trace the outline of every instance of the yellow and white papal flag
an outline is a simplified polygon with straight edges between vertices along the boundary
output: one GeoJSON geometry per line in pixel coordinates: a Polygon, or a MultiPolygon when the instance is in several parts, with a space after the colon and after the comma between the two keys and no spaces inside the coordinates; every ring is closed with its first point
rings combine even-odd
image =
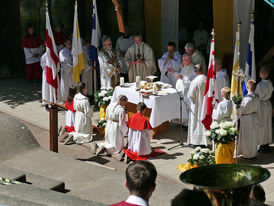
{"type": "Polygon", "coordinates": [[[77,84],[79,81],[80,75],[83,69],[85,68],[83,51],[82,48],[82,44],[80,36],[78,21],[77,6],[77,0],[75,2],[74,19],[73,32],[72,47],[73,65],[73,81],[77,84]]]}

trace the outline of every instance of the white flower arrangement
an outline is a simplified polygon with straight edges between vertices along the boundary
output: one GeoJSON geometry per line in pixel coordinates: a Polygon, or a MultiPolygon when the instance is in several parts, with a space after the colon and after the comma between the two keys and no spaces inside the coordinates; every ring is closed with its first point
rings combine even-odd
{"type": "Polygon", "coordinates": [[[107,90],[113,90],[113,87],[107,87],[107,90]]]}
{"type": "Polygon", "coordinates": [[[236,134],[237,136],[238,131],[236,127],[235,128],[235,123],[231,121],[223,121],[219,123],[215,121],[211,123],[210,130],[209,130],[205,132],[205,134],[212,142],[212,140],[217,143],[221,143],[226,144],[231,142],[234,141],[235,137],[236,134]]]}
{"type": "Polygon", "coordinates": [[[100,90],[107,90],[107,88],[105,87],[101,87],[100,90]]]}
{"type": "Polygon", "coordinates": [[[203,149],[200,147],[196,147],[194,151],[191,152],[191,155],[189,159],[188,158],[188,163],[189,161],[192,167],[195,164],[197,164],[199,167],[202,166],[212,165],[215,164],[215,152],[208,149],[207,148],[203,149]]]}
{"type": "Polygon", "coordinates": [[[107,87],[101,87],[101,90],[98,90],[94,95],[94,99],[98,106],[101,107],[101,105],[106,105],[107,107],[111,101],[113,93],[113,88],[111,87],[105,88],[107,87]]]}

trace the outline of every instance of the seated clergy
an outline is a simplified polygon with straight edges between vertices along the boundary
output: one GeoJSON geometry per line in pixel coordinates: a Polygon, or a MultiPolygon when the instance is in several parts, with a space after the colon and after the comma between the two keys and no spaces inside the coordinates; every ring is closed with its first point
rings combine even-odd
{"type": "Polygon", "coordinates": [[[164,53],[160,60],[159,58],[158,60],[158,64],[161,72],[161,76],[160,81],[170,84],[174,87],[175,87],[177,79],[175,73],[168,71],[169,68],[173,68],[175,71],[176,72],[180,72],[181,60],[181,55],[177,52],[175,51],[176,47],[176,44],[173,42],[169,42],[167,48],[168,51],[164,53]]]}
{"type": "Polygon", "coordinates": [[[137,113],[130,117],[129,122],[128,144],[128,148],[129,149],[125,150],[125,154],[133,160],[139,160],[144,158],[140,158],[140,156],[147,155],[151,154],[150,137],[152,133],[152,128],[148,120],[144,117],[145,109],[147,108],[145,104],[143,102],[139,102],[137,106],[137,113]]]}

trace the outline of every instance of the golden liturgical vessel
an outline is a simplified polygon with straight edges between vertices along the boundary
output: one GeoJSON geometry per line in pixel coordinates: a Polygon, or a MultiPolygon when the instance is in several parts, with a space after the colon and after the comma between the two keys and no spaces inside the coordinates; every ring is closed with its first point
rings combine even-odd
{"type": "Polygon", "coordinates": [[[259,166],[248,165],[230,164],[217,164],[212,166],[199,167],[189,170],[185,172],[180,175],[180,180],[185,183],[193,185],[196,188],[205,192],[209,198],[213,206],[249,206],[249,198],[252,187],[257,184],[266,180],[270,177],[270,172],[266,169],[259,166]]]}

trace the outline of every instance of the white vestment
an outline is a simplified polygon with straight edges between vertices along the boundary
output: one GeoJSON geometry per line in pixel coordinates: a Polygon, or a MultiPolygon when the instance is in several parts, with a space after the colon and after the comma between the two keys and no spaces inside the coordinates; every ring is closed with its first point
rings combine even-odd
{"type": "Polygon", "coordinates": [[[240,130],[239,135],[240,133],[239,142],[239,154],[246,158],[251,158],[255,157],[257,153],[258,139],[259,132],[258,121],[257,110],[259,102],[259,100],[258,95],[254,93],[249,93],[251,94],[246,95],[243,99],[239,109],[240,125],[240,130]]]}
{"type": "MultiPolygon", "coordinates": [[[[60,95],[59,79],[58,75],[59,69],[57,72],[57,79],[58,87],[56,92],[56,89],[54,87],[47,83],[46,78],[46,53],[44,53],[40,60],[40,64],[42,68],[43,71],[42,76],[42,99],[46,100],[46,101],[55,103],[59,101],[60,95]]],[[[44,105],[47,103],[43,102],[41,103],[44,105]]]]}
{"type": "Polygon", "coordinates": [[[150,138],[152,131],[147,129],[141,130],[136,130],[129,128],[128,139],[128,149],[132,152],[137,152],[139,156],[140,155],[147,155],[151,153],[150,138]]]}
{"type": "Polygon", "coordinates": [[[77,143],[86,143],[92,141],[93,133],[92,119],[93,115],[93,106],[90,106],[90,104],[88,98],[80,93],[79,93],[75,95],[73,105],[74,109],[76,112],[75,117],[75,121],[74,125],[75,129],[75,133],[73,133],[73,140],[77,143]]]}
{"type": "Polygon", "coordinates": [[[205,130],[205,129],[204,125],[200,122],[202,113],[202,108],[204,96],[205,87],[206,83],[206,76],[202,74],[196,77],[190,84],[189,90],[187,95],[191,102],[190,107],[192,111],[189,116],[188,134],[188,138],[187,140],[188,144],[199,145],[206,145],[207,147],[207,140],[205,134],[204,136],[205,130]],[[193,114],[194,112],[195,116],[193,114]]]}
{"type": "Polygon", "coordinates": [[[60,86],[61,91],[60,96],[60,100],[65,102],[67,98],[69,89],[70,86],[75,85],[72,78],[73,70],[73,65],[71,51],[66,48],[65,48],[61,50],[59,54],[59,58],[61,65],[61,71],[60,86]]]}
{"type": "Polygon", "coordinates": [[[232,101],[229,99],[223,99],[217,106],[217,108],[214,108],[212,115],[213,120],[218,121],[231,121],[232,107],[232,101]]]}
{"type": "Polygon", "coordinates": [[[271,95],[272,97],[273,87],[272,82],[269,80],[262,80],[257,86],[255,92],[259,97],[260,102],[259,103],[257,112],[259,124],[260,133],[258,137],[259,139],[259,143],[260,145],[271,144],[272,142],[272,105],[270,101],[271,95]]]}
{"type": "Polygon", "coordinates": [[[183,75],[183,79],[178,79],[176,83],[176,87],[175,88],[179,91],[181,91],[183,95],[184,101],[182,104],[182,119],[183,125],[188,125],[189,115],[189,111],[188,107],[190,107],[190,101],[187,95],[187,94],[189,90],[190,83],[196,78],[196,74],[194,69],[194,65],[192,64],[191,64],[187,66],[184,66],[181,70],[180,74],[183,75]]]}
{"type": "Polygon", "coordinates": [[[86,83],[88,91],[87,94],[90,95],[91,95],[95,92],[91,89],[93,88],[92,85],[93,81],[92,76],[93,71],[91,70],[91,66],[89,54],[90,54],[90,49],[89,49],[85,46],[83,46],[83,52],[84,56],[85,68],[82,70],[81,75],[81,82],[86,83]]]}
{"type": "Polygon", "coordinates": [[[191,59],[192,57],[192,62],[194,65],[199,64],[201,65],[203,74],[205,74],[206,76],[208,68],[207,67],[206,62],[202,54],[196,49],[194,53],[192,54],[191,59]]]}
{"type": "MultiPolygon", "coordinates": [[[[98,58],[100,66],[100,73],[101,87],[111,87],[112,85],[111,79],[113,76],[117,76],[115,69],[116,69],[114,65],[109,63],[108,64],[108,59],[104,52],[107,52],[110,57],[114,57],[116,54],[113,52],[115,51],[107,50],[102,49],[99,53],[98,58]]],[[[120,64],[122,63],[120,62],[119,62],[120,64]]]]}
{"type": "Polygon", "coordinates": [[[110,154],[117,153],[121,152],[124,146],[124,137],[127,133],[128,129],[126,121],[126,114],[125,110],[121,105],[117,105],[117,103],[115,102],[109,104],[106,110],[106,116],[107,124],[105,128],[105,142],[102,144],[97,144],[100,146],[104,146],[110,154]]]}
{"type": "Polygon", "coordinates": [[[156,66],[153,51],[149,45],[143,42],[142,42],[140,46],[135,45],[135,44],[130,47],[126,53],[125,57],[125,61],[128,69],[129,82],[135,82],[136,80],[136,76],[140,76],[141,80],[146,80],[146,76],[153,75],[155,74],[156,70],[156,66]],[[130,64],[128,63],[136,61],[138,60],[143,60],[143,63],[130,64]]]}
{"type": "Polygon", "coordinates": [[[222,69],[216,73],[216,80],[215,82],[217,94],[216,93],[216,98],[220,101],[222,101],[221,93],[221,89],[225,87],[230,87],[229,78],[227,74],[226,69],[222,68],[224,69],[222,69]]]}
{"type": "Polygon", "coordinates": [[[166,60],[168,56],[168,52],[165,52],[161,58],[162,59],[158,59],[158,65],[160,69],[161,72],[161,76],[160,81],[163,82],[170,84],[174,87],[175,87],[177,79],[176,74],[180,72],[181,60],[181,55],[177,52],[174,53],[174,55],[173,59],[166,61],[166,60]],[[167,69],[169,68],[173,68],[175,71],[175,73],[168,72],[167,69]]]}
{"type": "Polygon", "coordinates": [[[28,48],[24,47],[24,51],[26,64],[32,64],[40,61],[40,56],[38,57],[32,57],[37,54],[41,55],[42,53],[42,46],[40,46],[36,48],[28,48]]]}
{"type": "Polygon", "coordinates": [[[117,40],[116,45],[116,49],[117,55],[119,59],[120,61],[121,59],[122,64],[121,73],[122,73],[126,74],[127,72],[127,68],[125,62],[125,57],[120,53],[124,53],[125,54],[127,52],[128,48],[134,44],[134,40],[133,36],[130,36],[127,38],[122,35],[123,36],[120,36],[117,40]]]}

